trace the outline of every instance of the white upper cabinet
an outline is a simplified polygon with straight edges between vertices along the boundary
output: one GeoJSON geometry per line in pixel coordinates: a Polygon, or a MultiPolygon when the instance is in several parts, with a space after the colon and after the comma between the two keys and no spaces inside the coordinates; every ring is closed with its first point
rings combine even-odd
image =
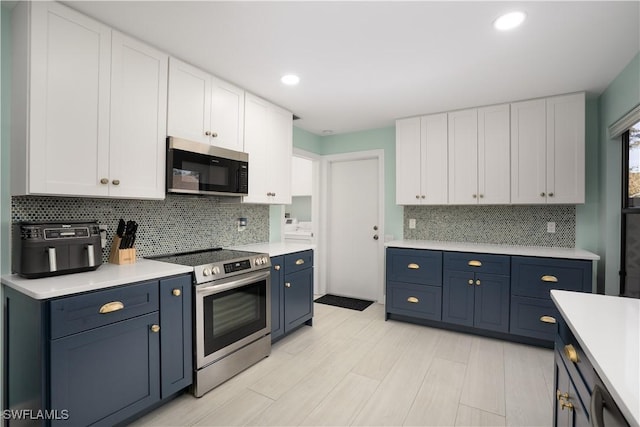
{"type": "Polygon", "coordinates": [[[188,139],[238,151],[243,151],[244,133],[244,91],[197,68],[183,62],[175,58],[171,58],[169,73],[169,97],[167,127],[167,135],[188,139]]]}
{"type": "Polygon", "coordinates": [[[168,55],[154,49],[136,40],[114,31],[112,39],[111,112],[109,168],[111,180],[110,195],[121,197],[146,197],[162,199],[165,194],[166,120],[168,55]]]}
{"type": "Polygon", "coordinates": [[[511,184],[512,204],[542,204],[546,203],[565,204],[575,204],[584,203],[585,179],[584,173],[585,151],[585,100],[584,93],[579,93],[521,102],[511,104],[512,124],[511,132],[512,162],[511,184]]]}
{"type": "Polygon", "coordinates": [[[447,204],[447,114],[434,115],[396,120],[396,203],[404,205],[437,204],[447,204]]]}
{"type": "Polygon", "coordinates": [[[243,202],[250,203],[281,204],[291,204],[292,129],[293,125],[293,114],[262,99],[247,93],[245,99],[245,140],[244,149],[249,155],[249,195],[242,198],[243,202]]]}
{"type": "Polygon", "coordinates": [[[19,2],[13,14],[14,47],[14,82],[12,126],[12,157],[14,164],[26,166],[12,168],[12,191],[14,195],[25,194],[146,198],[164,198],[164,154],[167,71],[167,56],[108,28],[104,25],[55,2],[19,2]]]}
{"type": "Polygon", "coordinates": [[[13,173],[12,180],[13,194],[36,194],[98,196],[108,196],[109,186],[100,182],[102,178],[108,178],[111,41],[111,29],[56,2],[18,2],[13,16],[14,46],[13,75],[17,77],[13,85],[12,143],[13,173]]]}
{"type": "Polygon", "coordinates": [[[478,108],[478,204],[510,204],[510,181],[511,174],[510,165],[510,109],[508,104],[478,108]]]}
{"type": "Polygon", "coordinates": [[[466,110],[448,113],[448,151],[449,173],[448,177],[449,197],[449,204],[478,204],[478,150],[477,109],[466,110]]]}

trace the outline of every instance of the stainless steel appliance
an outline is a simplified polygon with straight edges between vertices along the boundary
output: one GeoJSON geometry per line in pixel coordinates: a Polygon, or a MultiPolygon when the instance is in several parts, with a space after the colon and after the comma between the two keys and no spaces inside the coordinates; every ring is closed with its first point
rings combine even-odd
{"type": "Polygon", "coordinates": [[[192,389],[195,396],[200,397],[208,391],[269,355],[271,350],[271,298],[270,259],[268,254],[219,249],[212,249],[151,258],[156,260],[194,267],[194,381],[192,389]]]}
{"type": "Polygon", "coordinates": [[[248,154],[200,143],[173,137],[168,137],[167,142],[167,192],[172,193],[215,195],[225,195],[240,196],[248,194],[248,154]]]}
{"type": "Polygon", "coordinates": [[[93,270],[97,269],[102,264],[102,253],[100,231],[97,222],[79,222],[57,223],[31,222],[20,222],[13,225],[12,262],[12,272],[27,278],[37,278],[93,270]]]}

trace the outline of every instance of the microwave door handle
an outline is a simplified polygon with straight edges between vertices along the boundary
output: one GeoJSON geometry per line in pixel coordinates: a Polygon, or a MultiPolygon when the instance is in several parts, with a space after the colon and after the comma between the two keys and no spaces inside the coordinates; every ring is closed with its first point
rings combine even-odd
{"type": "Polygon", "coordinates": [[[56,272],[57,270],[57,263],[56,248],[54,247],[48,247],[47,250],[48,254],[49,266],[49,271],[52,272],[56,272]]]}
{"type": "Polygon", "coordinates": [[[88,264],[90,267],[94,267],[95,265],[95,261],[94,246],[93,244],[89,244],[86,246],[88,259],[88,264]]]}

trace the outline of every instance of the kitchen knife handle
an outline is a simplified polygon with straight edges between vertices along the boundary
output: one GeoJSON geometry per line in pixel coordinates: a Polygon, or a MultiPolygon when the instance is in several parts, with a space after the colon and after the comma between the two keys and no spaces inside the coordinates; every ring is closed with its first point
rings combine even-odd
{"type": "Polygon", "coordinates": [[[57,270],[57,263],[56,248],[54,247],[51,247],[47,248],[49,262],[49,266],[50,272],[56,272],[57,270]]]}
{"type": "Polygon", "coordinates": [[[95,259],[94,248],[93,244],[88,244],[86,248],[87,249],[88,263],[90,267],[94,267],[95,265],[95,259]]]}

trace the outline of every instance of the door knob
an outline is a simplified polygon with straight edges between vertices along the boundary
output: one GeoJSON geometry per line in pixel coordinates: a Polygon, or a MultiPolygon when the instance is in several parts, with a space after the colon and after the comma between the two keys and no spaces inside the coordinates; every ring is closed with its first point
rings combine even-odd
{"type": "Polygon", "coordinates": [[[375,240],[378,240],[379,238],[379,237],[377,234],[373,236],[374,241],[375,240]]]}

